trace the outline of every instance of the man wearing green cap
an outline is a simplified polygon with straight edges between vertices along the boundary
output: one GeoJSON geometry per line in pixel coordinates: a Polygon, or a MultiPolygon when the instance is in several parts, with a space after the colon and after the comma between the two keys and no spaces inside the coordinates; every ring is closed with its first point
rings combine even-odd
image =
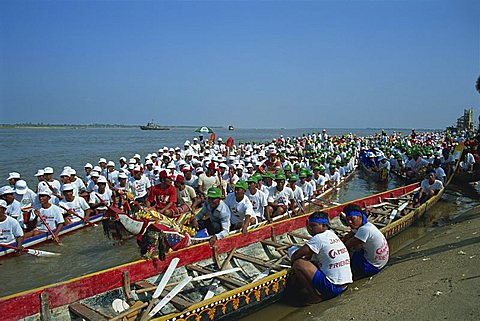
{"type": "Polygon", "coordinates": [[[193,220],[192,223],[196,230],[207,228],[208,233],[212,236],[209,241],[210,245],[213,246],[217,240],[221,239],[229,235],[231,216],[229,207],[221,200],[222,194],[221,190],[215,186],[208,189],[206,194],[207,198],[201,210],[197,214],[193,220]],[[208,214],[208,220],[203,220],[204,216],[208,214]]]}
{"type": "Polygon", "coordinates": [[[278,174],[275,178],[277,185],[274,187],[270,188],[268,198],[268,205],[266,209],[266,217],[269,222],[275,217],[286,213],[288,209],[292,210],[293,206],[292,201],[294,201],[294,196],[293,192],[290,188],[285,186],[285,182],[286,178],[284,174],[278,174]]]}
{"type": "Polygon", "coordinates": [[[265,208],[268,204],[267,199],[267,194],[257,188],[258,182],[261,182],[261,178],[259,179],[256,175],[252,175],[247,181],[248,187],[246,194],[252,204],[253,210],[256,217],[262,219],[260,220],[265,220],[265,208]]]}
{"type": "Polygon", "coordinates": [[[294,206],[296,205],[300,208],[298,209],[303,211],[304,205],[304,194],[302,189],[297,186],[297,177],[295,174],[291,174],[288,180],[289,187],[292,189],[296,203],[297,204],[293,204],[294,206]]]}
{"type": "Polygon", "coordinates": [[[300,180],[298,183],[298,185],[301,189],[303,191],[304,197],[307,200],[313,196],[314,192],[312,185],[308,182],[307,181],[307,171],[305,170],[306,171],[301,171],[299,175],[300,180]]]}
{"type": "Polygon", "coordinates": [[[321,166],[316,166],[312,169],[314,169],[314,175],[312,179],[312,180],[316,185],[316,195],[320,195],[325,190],[326,182],[327,184],[327,179],[325,175],[325,169],[323,165],[319,165],[321,166]]]}
{"type": "Polygon", "coordinates": [[[253,206],[249,199],[245,194],[245,193],[248,188],[248,186],[245,180],[239,180],[234,186],[234,192],[228,194],[224,202],[229,208],[231,213],[230,222],[231,220],[231,230],[242,229],[242,234],[246,236],[247,232],[248,226],[252,224],[256,224],[257,219],[253,210],[253,206]]]}

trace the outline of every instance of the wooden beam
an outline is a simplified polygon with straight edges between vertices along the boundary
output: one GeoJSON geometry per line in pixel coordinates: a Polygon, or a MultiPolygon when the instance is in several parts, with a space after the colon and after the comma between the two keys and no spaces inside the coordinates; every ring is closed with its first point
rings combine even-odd
{"type": "Polygon", "coordinates": [[[80,317],[81,317],[87,321],[105,321],[109,319],[110,318],[101,313],[87,306],[82,303],[75,303],[70,305],[69,306],[69,310],[74,314],[80,317]]]}
{"type": "Polygon", "coordinates": [[[40,305],[41,303],[40,317],[41,321],[51,321],[51,315],[49,307],[48,293],[46,292],[42,292],[40,296],[40,305]]]}
{"type": "Polygon", "coordinates": [[[131,291],[130,279],[129,272],[127,271],[123,271],[122,275],[123,279],[123,290],[126,298],[129,305],[133,305],[135,302],[135,301],[132,296],[131,291]]]}
{"type": "Polygon", "coordinates": [[[289,232],[288,234],[294,237],[301,238],[301,239],[310,240],[311,238],[311,236],[307,236],[298,232],[297,232],[291,231],[293,232],[289,232]]]}

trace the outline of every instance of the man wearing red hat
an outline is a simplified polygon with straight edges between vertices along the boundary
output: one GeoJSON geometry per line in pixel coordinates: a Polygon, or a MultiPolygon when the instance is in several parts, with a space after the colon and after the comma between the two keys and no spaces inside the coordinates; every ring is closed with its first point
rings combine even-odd
{"type": "Polygon", "coordinates": [[[200,194],[205,196],[209,188],[214,187],[221,187],[221,183],[219,178],[216,174],[217,170],[215,163],[213,161],[209,163],[207,168],[207,172],[205,173],[200,174],[198,180],[198,189],[200,194]]]}
{"type": "Polygon", "coordinates": [[[200,201],[197,197],[195,190],[190,186],[186,185],[184,176],[178,175],[175,180],[174,185],[176,187],[177,201],[177,213],[179,214],[194,210],[199,205],[200,201]]]}
{"type": "Polygon", "coordinates": [[[159,175],[160,180],[160,184],[156,185],[151,189],[148,197],[146,201],[147,207],[154,206],[156,211],[169,217],[173,217],[176,212],[177,193],[175,188],[172,184],[172,181],[165,170],[162,170],[159,175]]]}

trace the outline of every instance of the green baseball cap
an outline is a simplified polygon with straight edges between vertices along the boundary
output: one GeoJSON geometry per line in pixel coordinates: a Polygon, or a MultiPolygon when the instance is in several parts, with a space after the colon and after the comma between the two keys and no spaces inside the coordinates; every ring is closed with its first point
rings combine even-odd
{"type": "Polygon", "coordinates": [[[297,181],[297,176],[295,174],[291,174],[293,175],[290,175],[289,180],[290,181],[297,181]]]}
{"type": "Polygon", "coordinates": [[[268,178],[275,179],[275,177],[270,171],[266,171],[266,173],[261,176],[264,178],[268,178]]]}
{"type": "Polygon", "coordinates": [[[257,183],[258,181],[258,177],[255,175],[253,175],[249,177],[246,182],[249,184],[252,183],[257,183]]]}
{"type": "Polygon", "coordinates": [[[212,187],[208,189],[207,193],[207,197],[210,198],[220,198],[222,197],[222,193],[220,189],[216,187],[212,187]]]}
{"type": "Polygon", "coordinates": [[[277,173],[276,177],[275,175],[275,180],[285,180],[286,178],[286,176],[282,173],[277,173]]]}
{"type": "Polygon", "coordinates": [[[239,180],[238,182],[234,184],[235,186],[235,188],[241,188],[245,190],[245,192],[248,188],[248,185],[246,181],[244,180],[239,180]]]}
{"type": "Polygon", "coordinates": [[[292,167],[290,165],[286,165],[284,168],[285,171],[288,171],[286,170],[291,171],[292,169],[292,167]]]}
{"type": "Polygon", "coordinates": [[[306,178],[307,177],[307,173],[305,171],[301,171],[299,174],[299,178],[306,178]]]}

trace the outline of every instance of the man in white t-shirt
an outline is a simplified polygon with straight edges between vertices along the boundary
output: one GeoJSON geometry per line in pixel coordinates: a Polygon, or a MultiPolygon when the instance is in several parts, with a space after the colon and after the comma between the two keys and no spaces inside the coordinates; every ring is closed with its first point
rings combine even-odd
{"type": "Polygon", "coordinates": [[[295,247],[290,248],[288,252],[292,262],[292,266],[295,272],[294,277],[287,289],[301,303],[306,305],[330,299],[339,295],[345,290],[348,284],[352,283],[352,274],[350,268],[350,257],[347,249],[343,243],[339,238],[329,227],[328,213],[324,212],[315,212],[309,216],[307,223],[307,230],[312,237],[306,244],[299,248],[295,247]]]}
{"type": "Polygon", "coordinates": [[[97,187],[90,193],[89,204],[93,210],[94,208],[95,214],[104,213],[108,208],[111,204],[112,200],[112,192],[107,186],[107,181],[104,176],[100,176],[97,181],[97,187]]]}
{"type": "Polygon", "coordinates": [[[0,200],[0,243],[7,244],[16,241],[16,245],[20,254],[23,247],[22,246],[23,237],[24,233],[18,221],[11,217],[6,215],[7,204],[4,200],[0,200]]]}
{"type": "Polygon", "coordinates": [[[151,187],[150,180],[146,177],[143,174],[141,169],[138,165],[134,167],[133,174],[133,178],[132,176],[128,184],[132,187],[134,195],[134,200],[139,202],[141,203],[145,203],[147,196],[148,198],[149,191],[151,187]]]}
{"type": "Polygon", "coordinates": [[[258,176],[253,175],[247,180],[248,188],[246,194],[252,204],[253,209],[255,216],[261,220],[265,220],[266,219],[264,215],[265,207],[268,205],[267,200],[268,195],[267,195],[262,191],[257,188],[257,184],[259,180],[258,176]]]}
{"type": "Polygon", "coordinates": [[[243,235],[246,235],[249,225],[253,225],[257,223],[257,218],[253,210],[253,206],[249,199],[245,194],[248,187],[247,183],[243,180],[239,180],[234,186],[235,191],[227,195],[224,202],[229,207],[231,214],[231,219],[230,217],[231,225],[231,230],[236,230],[241,228],[243,235]]]}
{"type": "Polygon", "coordinates": [[[270,222],[274,217],[284,214],[289,210],[293,210],[294,196],[293,192],[290,187],[285,186],[285,182],[286,178],[283,173],[276,174],[275,180],[277,184],[276,186],[272,186],[269,190],[268,200],[268,205],[265,212],[267,220],[270,222]]]}
{"type": "Polygon", "coordinates": [[[29,232],[25,233],[25,238],[33,236],[42,234],[49,233],[48,228],[44,225],[43,221],[44,220],[50,229],[58,238],[59,234],[63,227],[65,222],[63,216],[64,211],[56,205],[50,203],[51,191],[47,190],[41,190],[38,194],[39,200],[41,207],[38,209],[33,210],[37,216],[41,216],[43,220],[39,219],[38,219],[36,228],[29,232]]]}
{"type": "Polygon", "coordinates": [[[79,196],[74,195],[74,188],[73,184],[64,184],[63,189],[64,199],[60,201],[59,206],[67,212],[67,214],[75,216],[82,219],[86,223],[88,223],[91,211],[90,207],[84,198],[79,196]]]}
{"type": "Polygon", "coordinates": [[[441,189],[443,189],[443,185],[441,181],[436,179],[436,174],[435,170],[430,170],[426,172],[426,177],[420,184],[420,191],[414,197],[414,205],[422,204],[423,203],[433,196],[438,194],[441,189]]]}
{"type": "Polygon", "coordinates": [[[351,261],[353,276],[355,280],[362,278],[371,276],[379,272],[383,269],[388,262],[389,256],[389,247],[385,237],[375,225],[369,222],[361,207],[355,204],[348,204],[343,210],[346,216],[346,220],[352,231],[344,237],[344,241],[351,255],[352,261],[351,261]]]}

